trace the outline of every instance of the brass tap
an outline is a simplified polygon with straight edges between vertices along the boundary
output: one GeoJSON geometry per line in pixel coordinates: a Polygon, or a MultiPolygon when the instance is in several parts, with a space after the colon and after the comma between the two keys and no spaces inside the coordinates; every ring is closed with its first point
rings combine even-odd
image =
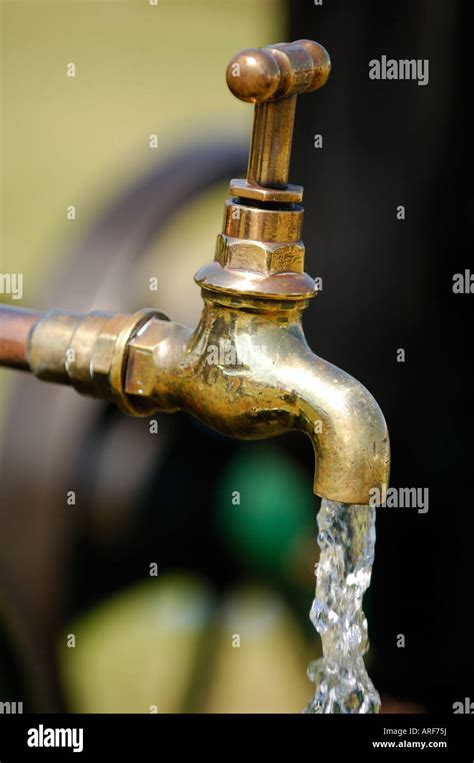
{"type": "Polygon", "coordinates": [[[231,61],[227,69],[227,85],[239,99],[256,104],[247,178],[230,181],[230,197],[225,204],[223,231],[218,235],[214,261],[200,269],[194,278],[202,291],[204,305],[201,320],[194,331],[173,322],[160,313],[145,310],[129,316],[95,312],[84,316],[54,312],[18,319],[23,338],[28,319],[31,327],[22,354],[11,337],[14,308],[4,308],[0,313],[0,362],[29,369],[39,378],[73,385],[81,393],[114,400],[126,413],[137,416],[185,411],[218,431],[242,439],[262,439],[298,429],[306,433],[313,443],[316,459],[314,491],[319,496],[346,503],[368,504],[371,489],[387,486],[389,470],[389,439],[383,415],[371,394],[351,376],[315,355],[309,348],[302,328],[302,313],[316,293],[315,281],[304,272],[302,187],[287,183],[297,94],[319,89],[328,80],[330,59],[322,45],[306,40],[241,51],[231,61]],[[1,348],[14,345],[16,363],[9,362],[1,348]]]}

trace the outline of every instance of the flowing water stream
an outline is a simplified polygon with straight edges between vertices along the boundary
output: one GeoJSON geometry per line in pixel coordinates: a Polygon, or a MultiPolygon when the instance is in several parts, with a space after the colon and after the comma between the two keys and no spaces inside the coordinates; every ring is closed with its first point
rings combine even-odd
{"type": "Polygon", "coordinates": [[[323,498],[318,516],[318,543],[321,550],[319,563],[316,568],[316,593],[311,610],[310,617],[322,640],[323,657],[311,663],[308,669],[308,675],[315,684],[315,695],[304,712],[308,713],[377,713],[380,708],[380,698],[367,673],[362,657],[368,648],[367,621],[362,608],[363,595],[370,584],[375,542],[375,507],[338,503],[323,498]]]}

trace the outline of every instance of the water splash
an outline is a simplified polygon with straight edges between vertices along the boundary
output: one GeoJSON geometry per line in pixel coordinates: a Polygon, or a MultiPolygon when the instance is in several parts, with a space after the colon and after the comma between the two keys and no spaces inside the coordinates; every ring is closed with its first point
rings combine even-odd
{"type": "Polygon", "coordinates": [[[380,708],[380,698],[367,673],[363,658],[369,646],[366,619],[362,609],[362,597],[370,583],[374,555],[375,537],[375,507],[337,503],[323,498],[318,516],[318,543],[321,549],[320,560],[316,570],[316,592],[310,615],[311,620],[322,639],[323,657],[311,663],[308,669],[308,676],[316,685],[315,695],[304,712],[309,713],[377,713],[380,708]]]}

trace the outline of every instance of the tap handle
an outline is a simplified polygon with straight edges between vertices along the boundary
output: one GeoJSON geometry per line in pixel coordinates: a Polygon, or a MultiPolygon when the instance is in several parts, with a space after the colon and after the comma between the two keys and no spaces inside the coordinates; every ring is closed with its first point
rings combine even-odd
{"type": "Polygon", "coordinates": [[[246,49],[236,54],[229,63],[226,73],[227,84],[232,93],[241,100],[257,104],[283,99],[297,94],[316,90],[323,86],[328,78],[331,66],[329,55],[323,46],[310,40],[299,40],[295,42],[271,45],[258,49],[246,49]]]}
{"type": "Polygon", "coordinates": [[[302,187],[288,185],[288,177],[297,94],[313,91],[323,86],[328,78],[331,66],[329,56],[324,47],[310,40],[300,40],[292,43],[282,43],[257,49],[247,49],[235,55],[227,67],[226,76],[228,87],[235,96],[241,100],[255,104],[254,124],[246,180],[235,180],[231,182],[231,192],[240,197],[262,201],[283,202],[300,202],[302,197],[302,187]]]}

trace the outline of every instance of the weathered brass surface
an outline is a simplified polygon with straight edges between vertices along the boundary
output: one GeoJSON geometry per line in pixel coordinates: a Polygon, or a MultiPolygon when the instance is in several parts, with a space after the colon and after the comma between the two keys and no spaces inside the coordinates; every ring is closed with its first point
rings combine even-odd
{"type": "Polygon", "coordinates": [[[228,199],[225,204],[224,227],[223,232],[228,236],[278,243],[283,241],[290,242],[301,241],[304,209],[300,206],[292,205],[288,208],[254,207],[249,204],[244,204],[232,199],[228,199]]]}
{"type": "Polygon", "coordinates": [[[300,203],[303,198],[303,187],[291,184],[287,184],[285,188],[262,187],[254,183],[250,183],[247,179],[231,179],[229,188],[231,195],[255,201],[266,202],[291,203],[300,203]]]}
{"type": "Polygon", "coordinates": [[[301,93],[310,92],[320,88],[325,84],[329,76],[331,64],[327,51],[319,43],[309,40],[303,39],[290,43],[280,43],[257,49],[246,49],[236,54],[231,60],[227,68],[226,75],[227,84],[232,93],[241,100],[253,103],[260,103],[280,100],[301,93]]]}
{"type": "Polygon", "coordinates": [[[237,54],[228,65],[226,75],[227,84],[234,95],[241,100],[256,104],[246,183],[236,187],[236,181],[231,181],[231,193],[237,192],[240,197],[268,201],[268,189],[273,189],[273,200],[283,202],[300,202],[302,197],[302,187],[293,187],[289,198],[288,177],[297,94],[314,91],[325,84],[329,76],[331,66],[328,52],[320,44],[307,40],[300,40],[292,43],[283,43],[259,49],[248,49],[237,54]]]}
{"type": "Polygon", "coordinates": [[[303,215],[301,187],[287,184],[296,95],[318,89],[326,82],[330,69],[329,55],[320,45],[307,40],[244,51],[233,58],[227,70],[227,81],[232,92],[242,100],[256,104],[247,180],[231,180],[231,198],[226,201],[223,229],[218,236],[214,261],[200,269],[194,278],[203,291],[204,307],[200,322],[194,332],[153,311],[140,311],[132,316],[97,312],[86,315],[57,313],[19,318],[21,339],[12,343],[11,309],[8,318],[0,311],[0,348],[7,347],[0,362],[7,365],[10,348],[16,367],[27,367],[40,378],[73,385],[79,392],[115,401],[125,412],[136,416],[184,410],[222,433],[244,439],[266,438],[297,429],[309,436],[316,455],[314,490],[320,496],[347,503],[368,503],[371,488],[387,485],[390,459],[388,435],[383,415],[371,394],[354,378],[312,353],[303,334],[302,313],[316,292],[314,281],[304,271],[304,247],[301,237],[303,215]],[[2,326],[9,338],[2,345],[2,326]]]}
{"type": "Polygon", "coordinates": [[[313,354],[306,342],[301,323],[301,312],[307,302],[235,299],[204,293],[205,305],[200,324],[194,332],[173,323],[154,319],[131,341],[125,390],[131,395],[143,394],[155,400],[158,410],[166,412],[185,410],[224,434],[245,439],[261,439],[297,429],[308,435],[313,444],[316,456],[314,491],[321,496],[348,503],[368,503],[370,489],[388,482],[389,446],[385,421],[373,397],[360,383],[344,372],[313,354]]]}
{"type": "Polygon", "coordinates": [[[37,323],[30,334],[27,357],[30,370],[40,379],[73,385],[78,392],[100,398],[113,400],[127,414],[141,416],[146,415],[156,407],[152,402],[139,398],[131,401],[124,389],[124,384],[129,344],[137,332],[155,315],[165,320],[164,315],[152,310],[141,310],[132,315],[118,314],[95,311],[88,314],[63,313],[53,310],[44,315],[37,323]]]}
{"type": "Polygon", "coordinates": [[[221,292],[240,294],[260,293],[278,299],[282,297],[306,299],[316,292],[314,282],[304,274],[304,246],[301,240],[303,209],[299,204],[302,199],[303,188],[287,184],[297,94],[313,91],[324,85],[330,73],[330,60],[327,51],[317,43],[305,39],[291,43],[284,43],[259,49],[248,49],[237,54],[228,65],[226,75],[227,84],[234,95],[241,100],[255,104],[254,122],[246,180],[232,180],[230,190],[232,197],[226,202],[223,233],[218,236],[215,262],[200,269],[196,275],[196,282],[206,288],[221,292]]]}

